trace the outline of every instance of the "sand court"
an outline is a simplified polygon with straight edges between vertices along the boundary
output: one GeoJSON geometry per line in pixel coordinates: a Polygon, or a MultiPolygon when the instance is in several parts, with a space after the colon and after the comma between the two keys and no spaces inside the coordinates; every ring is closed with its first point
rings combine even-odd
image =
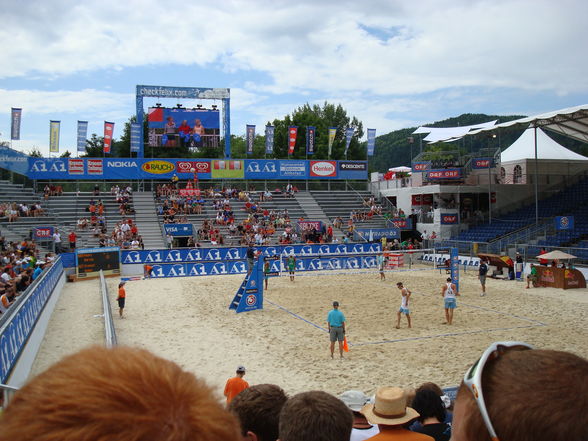
{"type": "MultiPolygon", "coordinates": [[[[443,300],[439,292],[447,276],[429,268],[425,271],[387,272],[385,281],[381,281],[378,272],[346,275],[300,273],[292,284],[286,276],[270,279],[263,310],[239,314],[227,308],[243,279],[243,275],[129,281],[126,286],[127,294],[126,319],[119,320],[115,300],[118,279],[108,280],[115,323],[120,344],[143,347],[172,360],[205,379],[221,393],[226,379],[234,374],[235,367],[243,363],[248,370],[245,378],[252,384],[269,382],[279,384],[289,393],[318,389],[337,394],[349,389],[359,389],[371,394],[380,385],[416,386],[425,381],[433,381],[443,386],[458,385],[465,371],[491,342],[499,340],[522,340],[542,348],[564,349],[588,358],[588,290],[525,289],[525,283],[488,279],[487,284],[488,296],[480,297],[480,289],[475,272],[461,273],[459,298],[453,325],[444,325],[443,300]],[[336,299],[347,318],[350,350],[345,359],[330,360],[326,316],[336,299]],[[394,329],[397,311],[400,305],[400,292],[395,285],[399,280],[413,292],[409,305],[414,328],[408,330],[405,316],[401,321],[401,329],[394,329]]],[[[50,330],[44,343],[43,353],[64,352],[63,338],[50,323],[50,330]]],[[[83,324],[70,313],[67,317],[70,333],[83,324]]],[[[52,320],[59,320],[65,308],[59,307],[52,320]]],[[[39,357],[37,371],[43,367],[43,360],[39,357]]]]}

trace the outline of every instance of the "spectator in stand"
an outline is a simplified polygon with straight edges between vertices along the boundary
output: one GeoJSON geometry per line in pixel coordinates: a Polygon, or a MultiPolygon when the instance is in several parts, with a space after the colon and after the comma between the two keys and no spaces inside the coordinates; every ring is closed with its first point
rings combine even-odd
{"type": "Polygon", "coordinates": [[[341,400],[323,391],[311,391],[297,394],[288,400],[282,409],[280,416],[279,429],[279,441],[341,441],[350,439],[353,423],[353,414],[341,400]]]}
{"type": "Polygon", "coordinates": [[[564,351],[533,349],[523,342],[497,342],[492,344],[466,373],[457,394],[452,427],[452,441],[487,441],[491,440],[516,441],[547,440],[552,441],[586,441],[588,382],[588,360],[564,351]]]}
{"type": "Polygon", "coordinates": [[[343,393],[338,397],[353,413],[353,428],[351,434],[350,441],[360,441],[365,440],[379,433],[378,425],[371,425],[360,411],[364,405],[370,402],[370,399],[362,391],[350,390],[343,393]]]}
{"type": "Polygon", "coordinates": [[[368,439],[376,441],[383,440],[432,441],[433,438],[423,434],[412,432],[405,427],[407,424],[419,417],[419,413],[414,409],[407,406],[408,398],[408,392],[398,387],[379,387],[376,392],[374,404],[367,404],[362,408],[362,412],[370,423],[378,425],[380,433],[368,439]]]}
{"type": "Polygon", "coordinates": [[[188,143],[187,141],[189,138],[190,133],[191,129],[189,125],[188,124],[187,120],[183,120],[178,129],[181,147],[186,147],[188,143]]]}
{"type": "Polygon", "coordinates": [[[279,435],[279,419],[280,413],[288,398],[284,391],[278,386],[270,384],[261,384],[250,387],[244,390],[235,397],[228,406],[228,410],[235,415],[240,420],[241,433],[244,440],[271,441],[277,440],[279,435]]]}
{"type": "Polygon", "coordinates": [[[446,410],[442,400],[437,393],[429,389],[423,389],[417,391],[411,405],[420,414],[417,420],[421,423],[420,427],[411,428],[413,431],[431,436],[437,441],[449,441],[451,436],[451,426],[444,422],[446,418],[446,410]]]}
{"type": "Polygon", "coordinates": [[[76,247],[77,236],[74,230],[72,230],[68,236],[69,244],[69,246],[71,250],[74,250],[76,247]]]}
{"type": "Polygon", "coordinates": [[[241,441],[237,419],[219,404],[211,389],[192,374],[181,369],[177,364],[154,355],[146,350],[126,347],[110,349],[94,346],[64,358],[44,372],[31,380],[16,394],[2,415],[2,428],[0,440],[36,441],[46,439],[70,441],[75,440],[105,440],[114,441],[139,440],[162,441],[241,441]]]}

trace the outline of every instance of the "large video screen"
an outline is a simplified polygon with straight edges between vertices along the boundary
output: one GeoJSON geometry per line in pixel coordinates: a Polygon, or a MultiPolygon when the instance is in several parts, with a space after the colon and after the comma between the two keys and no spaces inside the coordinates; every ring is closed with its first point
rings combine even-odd
{"type": "Polygon", "coordinates": [[[153,107],[148,109],[148,146],[153,147],[186,147],[197,150],[206,147],[218,147],[220,143],[220,114],[219,110],[153,107]]]}

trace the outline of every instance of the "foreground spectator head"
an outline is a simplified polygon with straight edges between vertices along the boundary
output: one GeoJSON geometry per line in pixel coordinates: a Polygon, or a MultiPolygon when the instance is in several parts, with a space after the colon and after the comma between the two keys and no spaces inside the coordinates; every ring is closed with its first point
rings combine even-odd
{"type": "Polygon", "coordinates": [[[228,410],[237,416],[240,422],[242,437],[254,441],[275,441],[278,437],[280,413],[288,398],[284,391],[278,385],[268,384],[259,384],[244,390],[235,397],[228,406],[228,410]]]}
{"type": "Polygon", "coordinates": [[[65,358],[35,378],[18,392],[7,407],[1,419],[0,440],[42,441],[105,440],[115,441],[130,440],[171,441],[190,440],[201,441],[240,440],[237,420],[221,406],[207,385],[192,374],[184,371],[173,362],[160,358],[145,350],[130,348],[107,349],[99,347],[92,347],[65,358]]]}
{"type": "MultiPolygon", "coordinates": [[[[498,439],[505,441],[526,441],[539,440],[562,441],[579,441],[587,439],[588,415],[588,361],[568,352],[549,350],[534,350],[521,346],[505,347],[498,343],[487,350],[489,357],[483,357],[473,368],[481,375],[481,389],[483,400],[489,419],[498,439]],[[486,358],[486,364],[481,363],[486,358]]],[[[476,401],[471,390],[462,382],[457,395],[454,412],[452,441],[484,441],[491,440],[488,428],[484,421],[480,410],[482,405],[476,401]]]]}
{"type": "Polygon", "coordinates": [[[353,416],[351,411],[341,400],[325,392],[319,391],[311,391],[298,394],[289,399],[284,406],[280,415],[279,430],[279,441],[332,441],[349,440],[351,433],[353,421],[353,416]]]}
{"type": "Polygon", "coordinates": [[[408,398],[408,392],[398,387],[379,387],[376,392],[375,399],[373,404],[367,404],[363,407],[362,412],[370,423],[387,426],[401,426],[419,417],[419,413],[407,405],[408,398]]]}
{"type": "Polygon", "coordinates": [[[442,400],[438,394],[432,390],[423,389],[417,391],[411,405],[419,414],[418,420],[422,423],[425,419],[434,418],[441,424],[446,418],[446,410],[442,400]]]}

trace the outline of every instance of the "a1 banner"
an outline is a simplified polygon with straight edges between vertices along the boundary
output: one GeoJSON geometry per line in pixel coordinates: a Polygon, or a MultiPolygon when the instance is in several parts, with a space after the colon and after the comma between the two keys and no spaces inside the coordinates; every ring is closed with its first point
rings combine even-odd
{"type": "Polygon", "coordinates": [[[130,132],[130,151],[133,152],[139,152],[140,148],[141,132],[141,125],[138,123],[131,123],[130,132]]]}
{"type": "Polygon", "coordinates": [[[59,152],[60,125],[60,121],[52,121],[54,120],[50,121],[50,152],[55,153],[59,152]]]}
{"type": "Polygon", "coordinates": [[[254,141],[255,137],[255,125],[247,125],[246,128],[246,153],[249,155],[253,154],[254,141]]]}
{"type": "Polygon", "coordinates": [[[86,153],[86,145],[87,135],[88,121],[78,121],[77,126],[77,151],[82,153],[86,153]]]}
{"type": "Polygon", "coordinates": [[[288,155],[292,155],[293,154],[296,142],[297,132],[297,126],[289,126],[288,131],[288,155]]]}
{"type": "Polygon", "coordinates": [[[335,127],[331,127],[330,129],[329,127],[328,142],[328,154],[329,158],[331,156],[332,148],[336,135],[337,128],[335,127]]]}
{"type": "Polygon", "coordinates": [[[376,129],[367,129],[367,152],[368,156],[373,156],[373,155],[375,151],[375,147],[376,129]]]}
{"type": "Polygon", "coordinates": [[[22,108],[11,108],[11,140],[20,140],[20,131],[22,112],[22,108]]]}
{"type": "Polygon", "coordinates": [[[110,154],[111,150],[112,138],[113,140],[114,123],[112,122],[106,122],[105,120],[104,127],[104,153],[106,153],[110,154]]]}
{"type": "Polygon", "coordinates": [[[313,155],[315,152],[315,142],[316,128],[311,126],[307,126],[306,137],[306,154],[309,155],[313,155]]]}
{"type": "Polygon", "coordinates": [[[274,132],[275,128],[276,127],[267,125],[265,131],[265,150],[266,154],[271,154],[273,153],[274,143],[274,132]]]}
{"type": "Polygon", "coordinates": [[[354,128],[347,128],[345,134],[346,132],[346,140],[345,153],[346,155],[349,148],[354,132],[354,128]]]}

